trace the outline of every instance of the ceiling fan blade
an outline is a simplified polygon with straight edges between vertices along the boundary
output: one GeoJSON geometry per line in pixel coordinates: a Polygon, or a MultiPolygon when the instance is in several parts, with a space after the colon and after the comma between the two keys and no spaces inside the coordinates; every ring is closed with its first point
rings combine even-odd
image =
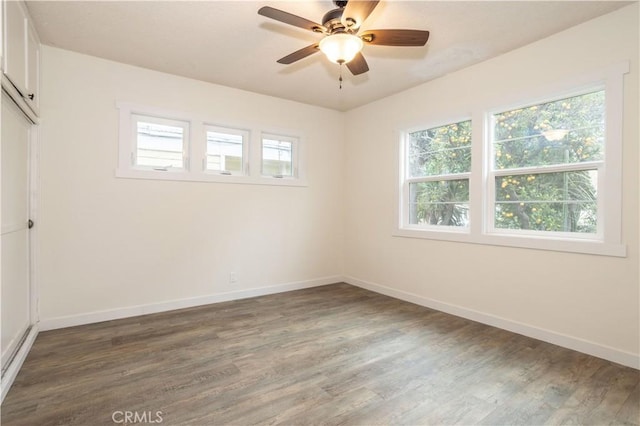
{"type": "Polygon", "coordinates": [[[268,6],[264,6],[258,10],[258,14],[281,22],[295,26],[312,31],[323,33],[329,31],[322,25],[290,13],[277,9],[268,6]]]}
{"type": "Polygon", "coordinates": [[[365,1],[363,0],[349,0],[344,9],[341,19],[342,24],[349,29],[355,30],[359,28],[376,7],[380,0],[365,1]]]}
{"type": "Polygon", "coordinates": [[[353,59],[346,64],[347,67],[353,75],[357,75],[365,73],[370,70],[369,69],[368,65],[364,57],[360,52],[353,59]]]}
{"type": "Polygon", "coordinates": [[[386,29],[384,30],[368,30],[360,34],[360,38],[366,43],[374,45],[395,46],[424,46],[429,38],[429,31],[404,29],[386,29]]]}
{"type": "Polygon", "coordinates": [[[317,43],[309,46],[305,47],[286,56],[278,60],[277,62],[283,64],[290,64],[311,55],[312,54],[320,51],[317,43]]]}

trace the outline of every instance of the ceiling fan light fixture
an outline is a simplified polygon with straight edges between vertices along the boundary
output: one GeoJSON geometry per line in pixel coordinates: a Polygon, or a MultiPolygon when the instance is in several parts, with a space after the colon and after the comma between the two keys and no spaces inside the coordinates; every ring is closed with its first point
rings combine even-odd
{"type": "Polygon", "coordinates": [[[346,33],[339,33],[330,35],[322,39],[319,44],[319,48],[327,57],[331,61],[335,63],[348,63],[362,50],[364,43],[358,36],[346,33]]]}

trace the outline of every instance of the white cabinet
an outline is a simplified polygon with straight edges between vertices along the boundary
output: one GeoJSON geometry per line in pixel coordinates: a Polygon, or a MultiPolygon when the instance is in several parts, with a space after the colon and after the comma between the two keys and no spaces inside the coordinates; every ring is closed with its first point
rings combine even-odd
{"type": "Polygon", "coordinates": [[[31,22],[26,6],[22,1],[6,0],[3,3],[3,20],[4,32],[3,61],[2,66],[4,74],[17,90],[27,104],[37,115],[39,102],[39,68],[40,42],[31,22]]]}
{"type": "Polygon", "coordinates": [[[26,91],[26,33],[27,21],[24,7],[20,2],[12,1],[3,1],[3,7],[4,29],[5,33],[4,42],[4,57],[3,70],[5,74],[22,94],[26,91]]]}
{"type": "Polygon", "coordinates": [[[4,10],[3,12],[4,7],[0,7],[0,69],[4,68],[3,60],[4,40],[4,10]]]}
{"type": "Polygon", "coordinates": [[[39,100],[39,81],[40,59],[40,43],[36,32],[30,22],[27,24],[27,46],[26,61],[27,65],[26,70],[26,101],[36,114],[38,114],[39,100]]]}

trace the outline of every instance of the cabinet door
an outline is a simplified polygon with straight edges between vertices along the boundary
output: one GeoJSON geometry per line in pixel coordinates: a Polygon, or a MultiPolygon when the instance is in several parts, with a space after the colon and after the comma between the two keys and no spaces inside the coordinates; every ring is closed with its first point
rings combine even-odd
{"type": "Polygon", "coordinates": [[[29,226],[29,138],[31,125],[19,108],[3,91],[2,96],[0,128],[0,179],[1,183],[0,206],[1,217],[0,224],[0,260],[1,344],[1,366],[4,371],[12,357],[21,345],[23,337],[31,325],[31,294],[29,273],[30,269],[29,226]]]}
{"type": "Polygon", "coordinates": [[[5,44],[4,53],[4,72],[23,96],[26,92],[26,68],[27,64],[26,59],[26,34],[27,16],[20,1],[3,1],[4,9],[4,23],[5,35],[4,40],[5,44]]]}
{"type": "Polygon", "coordinates": [[[27,85],[26,87],[27,91],[24,95],[26,101],[36,114],[38,114],[39,98],[39,74],[40,52],[40,45],[39,40],[35,31],[31,25],[27,25],[27,30],[27,85]]]}
{"type": "MultiPolygon", "coordinates": [[[[3,4],[1,5],[0,6],[0,67],[4,73],[4,9],[4,4],[3,4]]],[[[1,2],[4,3],[4,1],[1,2]]]]}

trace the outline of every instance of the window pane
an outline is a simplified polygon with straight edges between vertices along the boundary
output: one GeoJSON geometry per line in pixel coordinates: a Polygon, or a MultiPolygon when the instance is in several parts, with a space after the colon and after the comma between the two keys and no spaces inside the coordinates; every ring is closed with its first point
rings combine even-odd
{"type": "Polygon", "coordinates": [[[206,169],[214,171],[242,172],[243,162],[242,156],[243,152],[243,136],[241,135],[212,131],[206,131],[207,141],[207,160],[206,169]]]}
{"type": "Polygon", "coordinates": [[[494,143],[494,168],[501,169],[559,164],[578,163],[586,161],[603,160],[605,124],[605,101],[604,90],[587,94],[501,113],[493,115],[494,143]]]}
{"type": "Polygon", "coordinates": [[[497,177],[495,183],[496,190],[495,223],[496,228],[585,233],[595,233],[597,229],[597,170],[578,171],[506,176],[497,177]]]}
{"type": "Polygon", "coordinates": [[[448,180],[413,183],[409,184],[409,223],[416,225],[433,225],[467,227],[468,223],[469,197],[469,181],[465,180],[448,180]]]}
{"type": "Polygon", "coordinates": [[[136,165],[141,166],[168,168],[184,168],[183,157],[184,129],[178,126],[174,126],[138,121],[137,128],[136,165]]]}
{"type": "Polygon", "coordinates": [[[292,176],[293,172],[292,153],[293,143],[289,141],[285,141],[269,139],[263,139],[262,144],[262,172],[264,175],[275,176],[292,176]]]}
{"type": "Polygon", "coordinates": [[[408,177],[416,177],[469,172],[471,168],[471,121],[462,122],[415,132],[409,134],[408,147],[408,177]]]}

